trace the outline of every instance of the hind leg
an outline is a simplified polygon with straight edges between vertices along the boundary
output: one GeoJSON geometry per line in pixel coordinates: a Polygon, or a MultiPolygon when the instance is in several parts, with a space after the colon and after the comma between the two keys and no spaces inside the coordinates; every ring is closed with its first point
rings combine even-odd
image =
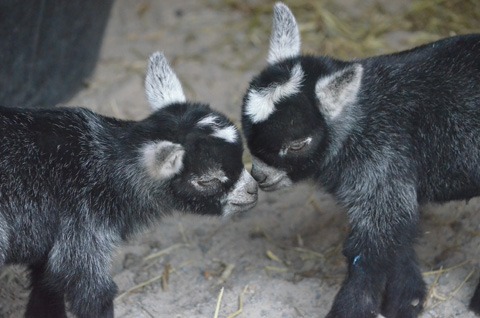
{"type": "Polygon", "coordinates": [[[469,306],[470,309],[478,315],[480,315],[480,281],[479,284],[477,286],[473,296],[471,299],[469,306]]]}
{"type": "Polygon", "coordinates": [[[30,274],[32,290],[31,291],[25,315],[26,318],[35,318],[39,317],[52,318],[67,318],[66,313],[63,292],[57,290],[58,286],[54,286],[48,279],[48,274],[46,273],[45,264],[34,266],[30,266],[31,273],[30,274]]]}
{"type": "Polygon", "coordinates": [[[4,217],[0,214],[0,269],[4,266],[6,261],[7,255],[8,244],[7,223],[4,217]]]}
{"type": "Polygon", "coordinates": [[[69,304],[69,309],[78,318],[114,318],[114,309],[113,302],[117,289],[116,285],[111,278],[108,269],[110,268],[108,263],[104,263],[101,258],[93,258],[86,255],[85,259],[95,260],[92,263],[86,262],[79,264],[78,262],[75,267],[69,269],[72,274],[66,283],[66,292],[65,290],[66,299],[69,304]]]}
{"type": "Polygon", "coordinates": [[[66,300],[69,305],[69,310],[74,314],[76,318],[114,318],[113,303],[117,288],[109,273],[111,257],[111,252],[113,248],[113,241],[101,231],[94,232],[76,233],[70,241],[66,240],[56,242],[50,254],[49,266],[55,274],[56,280],[64,288],[66,300]]]}
{"type": "MultiPolygon", "coordinates": [[[[8,239],[6,231],[7,227],[7,224],[4,218],[1,214],[1,211],[0,214],[0,277],[2,273],[2,271],[6,262],[7,254],[6,252],[8,247],[8,239]]],[[[0,307],[4,301],[4,299],[0,299],[0,307]]]]}
{"type": "Polygon", "coordinates": [[[77,284],[71,285],[66,292],[67,299],[70,304],[70,310],[79,318],[114,318],[114,309],[113,302],[117,289],[115,283],[108,277],[100,277],[96,275],[92,276],[91,273],[85,273],[78,276],[77,284]]]}

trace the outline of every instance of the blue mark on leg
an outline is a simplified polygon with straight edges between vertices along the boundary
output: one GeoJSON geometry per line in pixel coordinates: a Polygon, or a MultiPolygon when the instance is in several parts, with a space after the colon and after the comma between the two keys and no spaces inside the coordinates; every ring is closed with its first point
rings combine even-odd
{"type": "Polygon", "coordinates": [[[357,266],[361,258],[361,257],[360,253],[359,255],[355,256],[352,263],[354,265],[352,266],[357,266]]]}

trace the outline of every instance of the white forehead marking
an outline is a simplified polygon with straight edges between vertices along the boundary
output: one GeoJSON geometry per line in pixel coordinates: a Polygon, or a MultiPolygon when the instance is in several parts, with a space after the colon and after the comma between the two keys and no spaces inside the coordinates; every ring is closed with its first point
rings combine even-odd
{"type": "Polygon", "coordinates": [[[212,133],[212,136],[223,139],[228,142],[231,143],[235,143],[237,140],[237,136],[238,136],[236,128],[233,126],[228,126],[217,130],[212,133]]]}
{"type": "Polygon", "coordinates": [[[213,130],[212,136],[218,138],[223,139],[230,143],[235,143],[238,139],[238,132],[235,126],[231,125],[224,127],[220,127],[218,123],[218,117],[214,115],[210,115],[203,118],[196,124],[199,126],[210,126],[213,130]]]}
{"type": "Polygon", "coordinates": [[[197,124],[200,126],[206,126],[215,125],[217,121],[217,116],[213,115],[209,115],[201,119],[197,124]]]}
{"type": "Polygon", "coordinates": [[[290,96],[299,92],[304,77],[304,73],[300,64],[298,62],[292,69],[290,79],[286,82],[279,85],[258,90],[252,89],[248,94],[246,105],[246,114],[249,116],[253,123],[261,122],[267,119],[275,110],[275,103],[286,97],[290,96]]]}

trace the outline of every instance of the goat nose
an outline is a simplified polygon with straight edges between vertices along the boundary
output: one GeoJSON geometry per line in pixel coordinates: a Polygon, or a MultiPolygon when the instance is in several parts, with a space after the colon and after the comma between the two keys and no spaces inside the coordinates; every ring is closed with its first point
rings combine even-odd
{"type": "Polygon", "coordinates": [[[258,169],[254,168],[256,167],[254,165],[252,168],[251,174],[255,180],[259,183],[262,183],[266,181],[267,177],[267,175],[258,169]]]}
{"type": "Polygon", "coordinates": [[[257,195],[258,193],[258,187],[256,183],[249,185],[247,189],[246,190],[247,193],[251,195],[257,195]]]}

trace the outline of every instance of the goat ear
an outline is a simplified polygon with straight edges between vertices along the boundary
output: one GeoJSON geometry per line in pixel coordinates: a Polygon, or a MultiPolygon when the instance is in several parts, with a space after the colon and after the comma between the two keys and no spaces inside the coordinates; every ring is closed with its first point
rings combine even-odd
{"type": "Polygon", "coordinates": [[[327,118],[334,119],[341,113],[346,105],[355,102],[360,88],[363,71],[362,65],[357,63],[333,74],[319,79],[316,84],[315,88],[315,92],[320,104],[320,110],[327,118]]]}
{"type": "Polygon", "coordinates": [[[274,9],[272,33],[270,40],[270,47],[267,61],[269,64],[273,64],[287,58],[291,58],[300,55],[300,36],[297,24],[294,16],[288,7],[284,4],[279,2],[275,4],[274,9]]]}
{"type": "Polygon", "coordinates": [[[164,180],[169,179],[179,172],[183,169],[183,159],[185,152],[184,148],[179,144],[173,143],[169,141],[162,141],[148,144],[142,149],[143,155],[143,162],[149,175],[155,179],[164,180]]]}
{"type": "Polygon", "coordinates": [[[186,101],[180,81],[172,69],[169,65],[167,60],[163,53],[157,52],[152,54],[150,58],[145,81],[145,86],[147,98],[151,106],[155,111],[173,103],[181,103],[186,101]]]}

